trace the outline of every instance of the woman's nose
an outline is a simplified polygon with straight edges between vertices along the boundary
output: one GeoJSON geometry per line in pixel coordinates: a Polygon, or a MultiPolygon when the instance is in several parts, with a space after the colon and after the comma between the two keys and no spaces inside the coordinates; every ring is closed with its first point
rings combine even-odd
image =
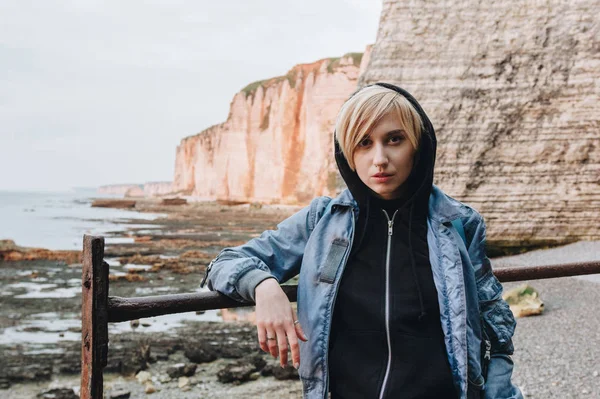
{"type": "Polygon", "coordinates": [[[373,158],[373,164],[378,167],[383,166],[384,166],[388,163],[388,159],[384,149],[383,146],[379,145],[375,145],[373,149],[374,153],[373,158]]]}

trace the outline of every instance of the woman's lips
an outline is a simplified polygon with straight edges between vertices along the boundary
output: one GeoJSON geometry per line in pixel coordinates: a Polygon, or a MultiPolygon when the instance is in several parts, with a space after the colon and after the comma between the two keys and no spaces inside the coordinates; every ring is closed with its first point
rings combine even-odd
{"type": "Polygon", "coordinates": [[[372,177],[375,182],[380,183],[384,183],[388,181],[392,178],[392,175],[375,175],[372,177]]]}

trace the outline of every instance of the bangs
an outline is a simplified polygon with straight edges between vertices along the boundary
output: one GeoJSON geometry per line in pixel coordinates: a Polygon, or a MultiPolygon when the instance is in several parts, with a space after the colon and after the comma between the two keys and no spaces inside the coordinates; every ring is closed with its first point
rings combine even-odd
{"type": "Polygon", "coordinates": [[[422,119],[410,102],[398,92],[378,85],[365,87],[354,94],[342,107],[338,115],[335,134],[342,150],[343,154],[352,170],[356,170],[353,160],[354,152],[359,143],[370,134],[380,121],[387,115],[391,114],[395,115],[413,148],[417,149],[422,129],[422,119]]]}

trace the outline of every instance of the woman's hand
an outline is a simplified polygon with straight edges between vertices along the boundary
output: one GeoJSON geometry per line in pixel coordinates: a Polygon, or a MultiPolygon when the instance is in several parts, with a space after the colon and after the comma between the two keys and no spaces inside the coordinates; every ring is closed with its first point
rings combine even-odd
{"type": "Polygon", "coordinates": [[[298,342],[298,338],[304,341],[308,341],[299,323],[294,323],[297,319],[296,315],[288,299],[276,279],[270,278],[258,284],[255,289],[256,315],[256,319],[258,338],[261,349],[276,358],[280,355],[280,363],[283,368],[288,362],[288,342],[290,347],[294,367],[298,369],[300,361],[300,355],[298,342]]]}

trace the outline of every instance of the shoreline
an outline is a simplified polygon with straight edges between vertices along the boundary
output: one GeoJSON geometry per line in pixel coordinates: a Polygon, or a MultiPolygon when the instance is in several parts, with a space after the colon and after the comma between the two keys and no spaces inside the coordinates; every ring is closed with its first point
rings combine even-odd
{"type": "MultiPolygon", "coordinates": [[[[257,376],[263,371],[252,371],[253,380],[242,384],[239,390],[230,383],[217,382],[216,374],[228,366],[242,363],[246,367],[254,361],[247,357],[257,353],[268,363],[272,359],[258,350],[253,324],[241,321],[227,322],[219,321],[251,318],[250,308],[230,315],[217,311],[200,314],[189,313],[141,320],[136,328],[130,322],[110,324],[109,329],[111,344],[108,362],[114,361],[106,374],[130,391],[133,397],[145,397],[143,384],[139,384],[132,375],[137,370],[147,368],[154,378],[155,397],[195,397],[206,395],[208,386],[212,393],[222,392],[225,397],[242,397],[246,389],[265,397],[300,396],[301,386],[292,370],[292,380],[281,381],[269,376],[257,376]],[[245,331],[237,336],[238,342],[229,342],[224,348],[239,348],[238,357],[219,356],[210,363],[197,363],[198,370],[185,389],[179,388],[179,379],[167,379],[165,370],[178,362],[191,362],[184,357],[185,345],[177,342],[193,341],[200,335],[221,334],[213,342],[222,343],[232,336],[231,329],[245,331]],[[150,357],[140,356],[140,347],[149,346],[150,357]],[[113,366],[120,360],[121,367],[113,366]]],[[[106,244],[105,258],[110,265],[110,295],[128,297],[197,291],[206,266],[222,247],[240,244],[274,226],[297,209],[243,205],[230,206],[207,202],[165,206],[154,200],[137,203],[135,211],[153,213],[159,212],[166,216],[137,225],[139,220],[123,221],[126,229],[107,233],[110,237],[129,241],[106,244]]],[[[7,360],[0,367],[0,393],[12,395],[27,389],[35,396],[42,385],[50,387],[55,379],[67,381],[78,373],[79,359],[81,265],[72,258],[2,261],[0,257],[0,341],[0,357],[7,360]]],[[[569,317],[578,313],[571,309],[564,315],[559,309],[591,301],[596,308],[600,302],[600,287],[595,283],[577,278],[532,281],[547,305],[544,315],[529,319],[520,319],[515,338],[515,381],[534,397],[552,397],[538,394],[549,388],[541,383],[532,383],[538,374],[548,371],[534,365],[535,358],[548,358],[537,353],[536,338],[537,330],[557,323],[556,316],[560,317],[567,328],[569,317]],[[565,305],[563,296],[571,297],[571,305],[565,305]],[[546,300],[546,290],[552,294],[546,300]]],[[[494,266],[561,263],[554,260],[576,257],[577,261],[598,252],[599,243],[581,242],[551,249],[532,251],[520,255],[491,259],[494,266]]],[[[550,386],[550,392],[573,393],[566,384],[550,386]]],[[[600,380],[576,376],[593,388],[600,380]]],[[[586,356],[586,351],[575,351],[564,356],[586,356]]],[[[565,334],[564,329],[548,328],[565,334]]],[[[505,289],[518,284],[506,283],[505,289]]]]}

